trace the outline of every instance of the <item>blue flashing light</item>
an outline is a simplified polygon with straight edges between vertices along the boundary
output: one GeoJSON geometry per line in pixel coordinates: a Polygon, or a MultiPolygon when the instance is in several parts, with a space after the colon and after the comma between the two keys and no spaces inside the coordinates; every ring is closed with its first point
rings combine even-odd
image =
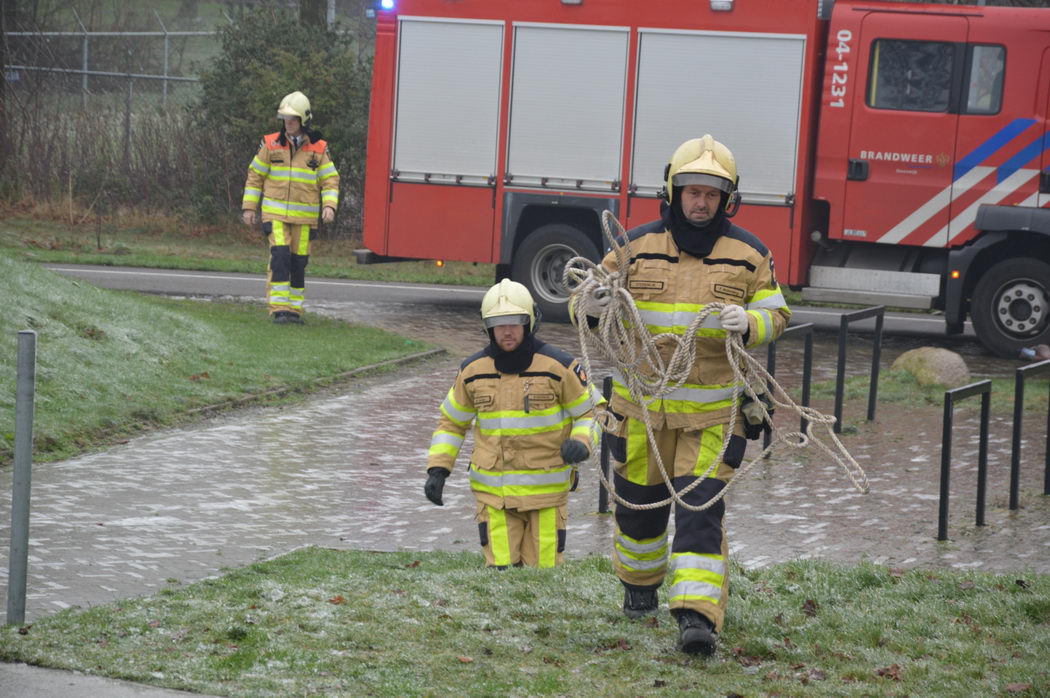
{"type": "Polygon", "coordinates": [[[380,8],[384,10],[390,10],[394,9],[395,0],[380,0],[380,8]]]}

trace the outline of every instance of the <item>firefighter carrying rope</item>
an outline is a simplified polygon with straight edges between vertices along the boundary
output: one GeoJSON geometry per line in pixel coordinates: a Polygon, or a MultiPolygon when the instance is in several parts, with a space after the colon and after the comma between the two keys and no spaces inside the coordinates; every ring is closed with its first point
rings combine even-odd
{"type": "MultiPolygon", "coordinates": [[[[609,419],[606,424],[614,466],[615,532],[613,562],[624,589],[623,611],[628,617],[639,618],[658,611],[658,589],[669,575],[668,604],[679,625],[679,650],[691,654],[713,654],[724,619],[728,596],[728,554],[721,494],[744,459],[746,419],[737,420],[740,367],[730,360],[730,332],[740,336],[748,349],[777,339],[792,315],[777,284],[771,252],[755,235],[729,222],[740,203],[735,159],[728,148],[708,135],[681,144],[665,169],[666,188],[660,219],[629,231],[622,248],[616,246],[602,261],[602,269],[619,280],[615,286],[583,283],[577,269],[576,290],[569,303],[575,321],[595,332],[614,323],[630,325],[623,313],[610,313],[620,302],[628,305],[642,339],[621,339],[608,349],[617,354],[609,419]],[[676,504],[674,541],[667,535],[671,504],[668,488],[676,504]]],[[[570,262],[565,279],[575,273],[570,262]]]]}

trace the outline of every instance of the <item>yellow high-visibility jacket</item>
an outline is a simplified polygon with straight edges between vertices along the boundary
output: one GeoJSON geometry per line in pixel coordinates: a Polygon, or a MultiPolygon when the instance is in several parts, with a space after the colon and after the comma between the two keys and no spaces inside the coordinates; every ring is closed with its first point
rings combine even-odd
{"type": "MultiPolygon", "coordinates": [[[[771,252],[755,235],[735,225],[728,225],[707,256],[697,257],[679,249],[671,233],[661,220],[628,231],[631,250],[626,285],[650,335],[669,333],[682,335],[695,317],[710,302],[738,304],[747,310],[749,327],[745,337],[749,348],[762,345],[779,338],[792,316],[776,280],[771,252]]],[[[722,329],[717,314],[711,313],[697,332],[696,357],[685,384],[649,406],[653,428],[681,428],[698,429],[728,422],[731,416],[734,375],[725,353],[726,330],[722,329]]],[[[611,409],[618,414],[642,419],[642,408],[631,400],[622,375],[614,370],[611,409]]],[[[674,340],[666,338],[656,342],[665,363],[674,351],[674,340]]],[[[611,251],[601,262],[610,271],[617,271],[617,256],[611,251]]]]}
{"type": "Polygon", "coordinates": [[[560,455],[561,443],[568,438],[579,440],[592,450],[597,442],[597,428],[592,429],[595,406],[605,401],[573,357],[558,348],[527,337],[525,341],[535,341],[535,352],[530,366],[520,374],[501,373],[496,369],[492,345],[465,360],[441,407],[439,424],[432,437],[427,466],[444,468],[451,472],[467,431],[473,422],[474,447],[468,472],[472,490],[479,501],[495,508],[530,510],[567,504],[575,467],[563,462],[560,455]]]}
{"type": "Polygon", "coordinates": [[[305,143],[294,150],[282,131],[264,136],[258,152],[249,165],[242,203],[242,210],[257,210],[261,204],[261,220],[303,224],[316,228],[322,205],[337,208],[339,192],[339,175],[329,153],[326,140],[314,140],[307,134],[305,143]]]}

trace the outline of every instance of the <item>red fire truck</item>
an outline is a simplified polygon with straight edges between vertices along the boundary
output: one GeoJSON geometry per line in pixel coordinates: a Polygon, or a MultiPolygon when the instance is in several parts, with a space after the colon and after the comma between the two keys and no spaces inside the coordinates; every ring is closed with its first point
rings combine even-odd
{"type": "Polygon", "coordinates": [[[604,247],[599,214],[608,208],[629,228],[657,218],[665,163],[680,142],[709,132],[732,149],[737,159],[743,205],[735,222],[757,234],[775,254],[780,282],[801,289],[805,299],[943,310],[948,333],[960,333],[968,316],[988,350],[1013,357],[1023,345],[1050,342],[1050,9],[970,6],[850,0],[659,0],[382,0],[376,9],[377,31],[367,161],[362,262],[408,259],[461,260],[496,264],[497,277],[509,276],[529,286],[547,318],[565,318],[564,262],[577,254],[597,261],[604,247]]]}

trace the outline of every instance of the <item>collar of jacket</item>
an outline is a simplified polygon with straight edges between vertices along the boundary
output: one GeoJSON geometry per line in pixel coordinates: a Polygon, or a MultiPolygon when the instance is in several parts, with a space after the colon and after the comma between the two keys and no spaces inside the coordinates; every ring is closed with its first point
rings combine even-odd
{"type": "Polygon", "coordinates": [[[493,358],[496,369],[501,373],[512,374],[519,374],[527,370],[532,363],[535,354],[545,343],[531,335],[527,335],[516,349],[510,352],[504,351],[495,344],[490,329],[490,343],[486,350],[486,354],[493,358]]]}
{"type": "Polygon", "coordinates": [[[670,230],[675,243],[679,248],[695,257],[702,258],[710,254],[717,240],[728,231],[730,222],[721,208],[714,218],[707,224],[703,226],[697,226],[688,221],[681,212],[679,204],[672,206],[663,201],[661,205],[661,218],[666,228],[670,230]]]}
{"type": "MultiPolygon", "coordinates": [[[[306,137],[310,145],[323,139],[323,134],[318,130],[314,130],[303,128],[302,132],[306,137]]],[[[277,139],[279,144],[283,146],[289,145],[289,141],[286,135],[286,128],[282,125],[277,139]]]]}

